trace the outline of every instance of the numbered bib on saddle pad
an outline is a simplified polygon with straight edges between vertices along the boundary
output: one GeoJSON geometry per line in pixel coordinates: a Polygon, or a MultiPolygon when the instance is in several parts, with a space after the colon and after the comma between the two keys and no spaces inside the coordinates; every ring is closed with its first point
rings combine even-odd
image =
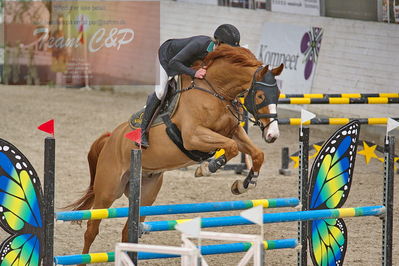
{"type": "MultiPolygon", "coordinates": [[[[181,93],[175,93],[175,91],[180,89],[181,85],[180,78],[179,76],[178,81],[172,79],[168,81],[167,86],[169,86],[167,95],[166,96],[164,102],[158,115],[155,119],[151,126],[152,127],[163,124],[163,120],[161,118],[162,115],[167,114],[172,118],[177,108],[181,93]]],[[[141,127],[142,118],[145,108],[143,108],[132,115],[129,120],[129,125],[133,130],[141,127]]]]}

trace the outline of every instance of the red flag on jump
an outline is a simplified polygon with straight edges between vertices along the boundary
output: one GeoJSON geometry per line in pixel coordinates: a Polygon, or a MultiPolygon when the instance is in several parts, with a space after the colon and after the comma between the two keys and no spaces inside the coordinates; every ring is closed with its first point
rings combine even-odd
{"type": "Polygon", "coordinates": [[[54,138],[54,119],[52,119],[44,123],[39,126],[38,125],[38,129],[45,132],[53,135],[54,138]]]}
{"type": "Polygon", "coordinates": [[[141,137],[142,135],[141,128],[139,128],[130,132],[125,135],[126,138],[135,142],[139,144],[140,146],[141,144],[141,137]]]}

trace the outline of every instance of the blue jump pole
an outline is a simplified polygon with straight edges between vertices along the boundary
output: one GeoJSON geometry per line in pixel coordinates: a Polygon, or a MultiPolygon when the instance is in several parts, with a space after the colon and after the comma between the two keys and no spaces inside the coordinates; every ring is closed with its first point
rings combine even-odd
{"type": "MultiPolygon", "coordinates": [[[[249,200],[237,201],[215,202],[202,203],[182,204],[169,205],[145,206],[140,207],[140,216],[164,215],[190,213],[215,212],[247,209],[260,205],[266,208],[295,207],[300,201],[296,198],[277,198],[275,199],[267,199],[249,200]]],[[[128,207],[123,207],[121,208],[115,208],[77,211],[56,212],[56,220],[68,221],[97,219],[116,218],[127,217],[128,213],[128,207]]]]}
{"type": "MultiPolygon", "coordinates": [[[[377,216],[385,213],[385,206],[367,206],[365,207],[349,208],[331,209],[315,210],[291,212],[273,213],[267,213],[263,214],[263,223],[269,223],[290,222],[297,221],[305,221],[323,219],[342,218],[346,217],[367,216],[377,216]]],[[[221,217],[201,218],[201,228],[228,226],[247,225],[254,224],[246,219],[240,216],[229,216],[225,217],[221,217]]],[[[175,225],[190,219],[184,219],[182,220],[143,222],[145,232],[146,231],[160,231],[175,230],[175,225]]]]}
{"type": "MultiPolygon", "coordinates": [[[[107,253],[102,253],[82,254],[74,255],[58,256],[54,257],[54,263],[58,265],[71,265],[87,263],[106,262],[112,262],[115,260],[115,256],[114,252],[109,252],[107,253]]],[[[248,251],[252,244],[243,242],[245,243],[236,243],[213,245],[206,245],[201,247],[201,251],[203,255],[210,255],[245,252],[248,251]]],[[[264,245],[266,250],[280,249],[295,248],[297,245],[297,239],[282,239],[280,240],[270,240],[264,241],[264,245]]],[[[158,259],[180,257],[177,255],[161,254],[146,252],[138,252],[138,260],[158,259]]]]}

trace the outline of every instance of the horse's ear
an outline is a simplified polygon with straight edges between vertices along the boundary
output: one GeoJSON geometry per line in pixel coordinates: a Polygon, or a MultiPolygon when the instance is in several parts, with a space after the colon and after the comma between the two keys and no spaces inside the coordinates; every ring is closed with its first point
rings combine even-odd
{"type": "Polygon", "coordinates": [[[284,64],[281,64],[280,66],[271,70],[272,74],[275,76],[276,76],[280,75],[284,68],[284,64]]]}
{"type": "Polygon", "coordinates": [[[266,74],[269,69],[269,65],[264,66],[266,67],[262,67],[264,68],[260,71],[259,76],[262,77],[266,74]]]}

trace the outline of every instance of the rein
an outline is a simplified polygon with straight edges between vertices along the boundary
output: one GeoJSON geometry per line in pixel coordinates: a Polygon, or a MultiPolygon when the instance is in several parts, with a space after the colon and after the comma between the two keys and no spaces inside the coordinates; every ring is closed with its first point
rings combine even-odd
{"type": "Polygon", "coordinates": [[[203,79],[208,85],[211,89],[212,91],[203,88],[196,85],[194,79],[195,78],[193,78],[189,87],[178,90],[177,89],[175,93],[181,93],[192,89],[196,89],[207,93],[223,101],[230,103],[231,105],[234,109],[234,111],[230,109],[228,104],[227,108],[231,113],[239,122],[243,122],[244,121],[243,117],[244,117],[243,113],[240,112],[238,107],[236,106],[243,107],[243,106],[240,102],[240,101],[235,98],[232,100],[227,99],[223,96],[216,92],[216,91],[212,85],[207,79],[203,79]]]}
{"type": "Polygon", "coordinates": [[[191,84],[189,87],[181,89],[175,91],[175,94],[180,93],[193,89],[195,89],[208,93],[221,100],[224,101],[231,102],[228,100],[224,97],[216,92],[213,87],[208,81],[204,79],[210,86],[213,91],[213,92],[203,88],[196,85],[195,86],[194,78],[191,82],[191,84]]]}
{"type": "Polygon", "coordinates": [[[279,91],[277,85],[277,80],[269,84],[265,80],[261,81],[256,81],[256,75],[264,66],[260,66],[255,72],[253,76],[252,83],[251,87],[240,93],[236,97],[231,100],[227,99],[223,96],[219,94],[208,80],[205,77],[204,80],[207,83],[211,90],[200,87],[195,84],[194,78],[193,78],[189,87],[178,90],[174,93],[181,93],[187,91],[191,89],[196,89],[208,93],[217,98],[223,101],[230,103],[227,108],[236,119],[240,122],[244,121],[244,114],[238,110],[241,107],[246,110],[253,115],[254,119],[248,117],[249,121],[260,127],[263,132],[270,124],[274,122],[278,122],[277,113],[271,114],[262,114],[257,111],[262,108],[271,104],[277,104],[279,91]],[[265,98],[261,103],[257,104],[255,99],[257,90],[260,90],[264,92],[265,98]],[[263,118],[268,118],[271,120],[265,125],[263,125],[260,120],[263,118]],[[238,100],[236,99],[240,97],[245,97],[244,104],[243,104],[238,100]],[[230,106],[234,108],[234,110],[231,110],[230,106]],[[266,93],[266,88],[268,89],[266,93]]]}

